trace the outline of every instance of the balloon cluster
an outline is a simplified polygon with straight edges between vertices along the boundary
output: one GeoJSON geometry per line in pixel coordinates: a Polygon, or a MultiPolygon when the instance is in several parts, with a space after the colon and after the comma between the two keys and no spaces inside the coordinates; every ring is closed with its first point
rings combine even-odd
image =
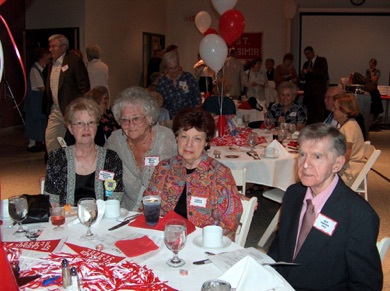
{"type": "Polygon", "coordinates": [[[211,18],[208,12],[202,11],[197,14],[195,18],[195,24],[197,28],[204,36],[200,43],[199,52],[202,59],[210,68],[217,72],[222,68],[228,53],[227,45],[230,45],[240,37],[244,30],[245,26],[245,20],[240,11],[233,9],[235,6],[238,0],[211,0],[214,7],[221,16],[219,23],[219,33],[213,28],[211,28],[211,18]]]}

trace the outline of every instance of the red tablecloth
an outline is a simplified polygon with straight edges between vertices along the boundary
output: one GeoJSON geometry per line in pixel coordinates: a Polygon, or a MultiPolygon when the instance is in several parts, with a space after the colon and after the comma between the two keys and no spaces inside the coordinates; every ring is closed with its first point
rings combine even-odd
{"type": "MultiPolygon", "coordinates": [[[[210,144],[212,146],[234,146],[232,145],[241,146],[249,146],[247,139],[249,133],[253,130],[249,128],[244,128],[246,129],[238,129],[238,133],[236,136],[226,135],[222,137],[217,137],[212,140],[210,144]]],[[[259,136],[258,140],[258,144],[265,143],[267,142],[264,136],[259,136]]]]}

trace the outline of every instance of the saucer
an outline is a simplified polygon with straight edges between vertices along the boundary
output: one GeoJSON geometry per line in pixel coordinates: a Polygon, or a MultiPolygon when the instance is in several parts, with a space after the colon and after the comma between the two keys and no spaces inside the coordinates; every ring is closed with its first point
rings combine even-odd
{"type": "Polygon", "coordinates": [[[266,156],[265,154],[261,154],[261,158],[272,159],[277,159],[279,156],[279,154],[278,154],[274,156],[266,156]]]}
{"type": "Polygon", "coordinates": [[[120,211],[120,215],[117,217],[108,217],[104,216],[104,219],[111,220],[121,219],[126,217],[128,215],[129,211],[127,209],[121,208],[120,211]]]}
{"type": "Polygon", "coordinates": [[[231,159],[239,158],[239,155],[227,155],[224,157],[231,159]]]}
{"type": "Polygon", "coordinates": [[[211,249],[215,250],[227,248],[231,244],[231,240],[228,237],[224,236],[223,235],[223,240],[222,245],[223,246],[214,248],[210,247],[207,247],[203,246],[202,237],[204,236],[200,235],[193,239],[193,244],[198,247],[204,249],[211,249]]]}

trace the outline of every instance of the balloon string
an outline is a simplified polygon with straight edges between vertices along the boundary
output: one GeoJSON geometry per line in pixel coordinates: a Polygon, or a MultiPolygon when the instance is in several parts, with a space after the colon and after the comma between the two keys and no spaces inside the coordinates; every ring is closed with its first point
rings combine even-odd
{"type": "Polygon", "coordinates": [[[11,41],[20,65],[22,70],[24,83],[24,92],[22,100],[18,104],[13,107],[13,109],[17,108],[23,101],[26,95],[27,91],[27,82],[25,69],[23,63],[18,49],[12,34],[7,23],[4,18],[0,15],[0,19],[1,19],[6,28],[11,41]]]}
{"type": "Polygon", "coordinates": [[[223,108],[224,86],[224,65],[222,68],[222,82],[221,87],[220,102],[220,115],[224,115],[221,113],[223,113],[222,108],[223,108]]]}

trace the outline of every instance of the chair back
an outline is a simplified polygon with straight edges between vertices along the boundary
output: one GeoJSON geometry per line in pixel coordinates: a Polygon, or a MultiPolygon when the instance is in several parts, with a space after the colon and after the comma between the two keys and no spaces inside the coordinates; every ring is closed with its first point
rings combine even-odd
{"type": "Polygon", "coordinates": [[[364,198],[368,201],[367,176],[367,175],[381,153],[381,151],[376,149],[369,141],[364,144],[364,156],[367,160],[364,166],[355,180],[351,187],[352,190],[357,192],[360,194],[364,194],[364,198]]]}
{"type": "Polygon", "coordinates": [[[246,191],[246,168],[243,168],[239,170],[231,169],[231,172],[235,181],[237,187],[241,187],[241,191],[238,191],[242,194],[245,195],[246,191]]]}
{"type": "Polygon", "coordinates": [[[377,246],[381,260],[382,264],[383,262],[390,245],[390,237],[384,237],[382,240],[377,243],[377,246]]]}
{"type": "Polygon", "coordinates": [[[257,201],[257,197],[253,197],[249,199],[241,199],[241,200],[243,207],[243,211],[238,228],[237,229],[235,238],[235,242],[241,246],[244,247],[245,245],[252,220],[257,201]]]}

